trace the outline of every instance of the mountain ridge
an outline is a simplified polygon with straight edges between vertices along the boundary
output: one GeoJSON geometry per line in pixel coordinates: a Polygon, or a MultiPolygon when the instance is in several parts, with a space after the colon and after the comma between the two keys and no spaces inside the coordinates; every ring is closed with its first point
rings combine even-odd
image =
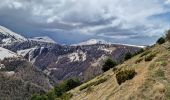
{"type": "MultiPolygon", "coordinates": [[[[25,80],[36,85],[39,84],[42,86],[38,87],[38,90],[42,90],[42,88],[44,92],[53,87],[54,85],[71,78],[77,78],[80,82],[85,82],[98,75],[103,73],[102,68],[102,66],[104,62],[107,58],[110,58],[114,60],[118,63],[122,63],[125,59],[125,55],[128,53],[135,54],[142,50],[144,48],[129,45],[113,44],[108,43],[100,40],[99,41],[95,40],[91,40],[93,41],[89,43],[93,45],[81,45],[77,46],[61,45],[60,44],[47,41],[42,41],[44,38],[39,37],[34,40],[30,40],[28,39],[25,41],[19,42],[15,42],[9,45],[3,45],[3,48],[10,50],[10,51],[15,53],[20,56],[19,57],[16,62],[12,63],[10,62],[12,58],[8,58],[3,60],[7,63],[6,64],[11,66],[5,67],[2,68],[6,68],[2,70],[9,70],[4,74],[8,74],[13,80],[13,75],[17,75],[17,77],[20,80],[24,79],[25,80]],[[21,61],[23,65],[30,65],[23,68],[22,67],[14,64],[20,64],[21,61]],[[15,67],[19,68],[18,73],[15,72],[15,67]],[[25,60],[23,63],[23,59],[25,60]]],[[[25,89],[24,85],[21,89],[25,89]]],[[[15,84],[17,87],[19,86],[15,84]]],[[[23,94],[20,95],[23,96],[23,94]]]]}

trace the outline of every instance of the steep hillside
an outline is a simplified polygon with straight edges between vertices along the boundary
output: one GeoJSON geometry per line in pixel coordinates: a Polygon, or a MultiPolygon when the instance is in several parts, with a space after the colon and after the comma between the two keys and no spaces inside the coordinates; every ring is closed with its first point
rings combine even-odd
{"type": "Polygon", "coordinates": [[[4,48],[0,47],[0,60],[3,60],[5,58],[13,57],[17,57],[19,56],[15,53],[11,51],[4,48]]]}
{"type": "Polygon", "coordinates": [[[50,81],[50,78],[40,71],[34,66],[23,58],[5,58],[4,60],[0,61],[0,100],[26,100],[30,98],[33,94],[37,93],[41,94],[46,92],[47,91],[52,88],[52,81],[50,81]]]}
{"type": "Polygon", "coordinates": [[[28,40],[26,38],[8,29],[2,26],[0,26],[0,44],[1,46],[8,45],[18,42],[22,42],[28,40]]]}
{"type": "MultiPolygon", "coordinates": [[[[169,65],[170,59],[170,43],[168,42],[162,45],[156,45],[148,49],[144,52],[141,54],[136,56],[120,65],[118,65],[116,69],[112,69],[107,72],[80,86],[69,92],[73,94],[72,100],[169,100],[170,98],[170,74],[169,76],[170,70],[170,63],[169,65]],[[119,73],[124,72],[128,71],[126,70],[134,70],[136,74],[134,74],[135,76],[130,78],[132,79],[131,80],[127,80],[124,82],[118,85],[117,78],[121,79],[119,73]]],[[[123,77],[123,73],[122,75],[122,80],[125,79],[126,74],[127,75],[132,75],[127,72],[123,77]]]]}

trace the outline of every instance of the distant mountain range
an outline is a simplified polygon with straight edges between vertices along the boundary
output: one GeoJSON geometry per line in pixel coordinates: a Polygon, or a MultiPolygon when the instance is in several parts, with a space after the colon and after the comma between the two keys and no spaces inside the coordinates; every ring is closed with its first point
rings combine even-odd
{"type": "MultiPolygon", "coordinates": [[[[102,72],[101,68],[104,62],[107,58],[111,58],[119,63],[123,62],[124,60],[125,54],[129,52],[133,54],[139,52],[143,47],[139,46],[120,44],[113,44],[100,39],[92,39],[78,44],[70,45],[62,45],[58,44],[54,41],[48,37],[43,37],[27,38],[20,35],[11,31],[8,29],[1,26],[0,29],[0,58],[2,62],[8,58],[17,58],[18,63],[19,62],[24,60],[22,59],[26,59],[21,63],[25,65],[29,63],[29,66],[23,68],[17,64],[16,67],[18,67],[19,72],[20,76],[29,76],[27,77],[19,77],[19,79],[23,80],[27,80],[27,81],[38,85],[40,83],[34,83],[32,79],[31,78],[35,77],[39,80],[44,81],[46,85],[41,85],[40,87],[46,90],[53,86],[55,84],[63,80],[71,78],[77,78],[81,81],[83,82],[88,80],[102,73],[102,72]],[[31,72],[27,72],[25,68],[30,67],[30,70],[35,70],[39,72],[37,73],[41,73],[36,75],[36,73],[34,72],[36,76],[32,75],[31,77],[30,79],[29,74],[31,74],[31,72]],[[42,77],[46,77],[43,80],[42,77]]],[[[13,73],[11,77],[18,75],[18,71],[16,72],[15,68],[12,68],[13,73]]],[[[6,67],[0,69],[4,72],[10,72],[12,71],[5,70],[6,67]]],[[[14,63],[10,63],[11,65],[14,63]]]]}

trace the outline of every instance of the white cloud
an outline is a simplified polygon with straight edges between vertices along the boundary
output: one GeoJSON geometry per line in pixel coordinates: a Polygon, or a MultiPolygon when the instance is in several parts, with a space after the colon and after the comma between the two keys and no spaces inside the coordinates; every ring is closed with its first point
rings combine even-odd
{"type": "MultiPolygon", "coordinates": [[[[121,35],[121,30],[129,30],[129,32],[134,32],[134,34],[139,33],[141,33],[137,35],[152,36],[157,36],[161,34],[160,32],[166,29],[170,25],[153,19],[152,16],[168,12],[169,8],[167,5],[169,6],[170,2],[170,0],[160,1],[162,0],[105,0],[41,0],[41,2],[38,0],[3,0],[0,5],[0,9],[6,7],[8,7],[12,9],[24,9],[25,13],[30,12],[30,16],[26,16],[32,18],[32,22],[37,23],[46,24],[48,24],[44,26],[52,25],[55,26],[50,29],[53,30],[63,30],[67,31],[69,27],[69,31],[74,31],[79,32],[83,34],[95,35],[111,37],[117,37],[113,35],[116,33],[112,30],[109,28],[119,28],[120,32],[116,32],[121,35]],[[103,30],[106,29],[110,29],[109,33],[111,33],[109,35],[106,33],[100,32],[98,31],[103,30]],[[111,34],[112,32],[110,31],[113,31],[113,34],[111,34]]],[[[123,34],[127,39],[128,35],[128,33],[126,37],[124,32],[122,34],[123,34]]],[[[47,27],[48,31],[51,27],[47,27]]]]}

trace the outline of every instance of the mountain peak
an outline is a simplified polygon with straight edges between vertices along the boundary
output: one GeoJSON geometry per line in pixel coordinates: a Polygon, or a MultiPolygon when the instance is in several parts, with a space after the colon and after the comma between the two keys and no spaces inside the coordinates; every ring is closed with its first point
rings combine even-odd
{"type": "Polygon", "coordinates": [[[55,41],[47,36],[44,36],[40,37],[34,37],[29,39],[29,40],[34,41],[42,42],[53,43],[57,43],[55,41]]]}
{"type": "Polygon", "coordinates": [[[106,41],[102,39],[89,39],[89,40],[76,44],[71,45],[73,46],[77,46],[84,45],[88,45],[101,44],[111,44],[111,43],[106,41]]]}
{"type": "Polygon", "coordinates": [[[16,33],[0,25],[0,32],[1,42],[6,45],[9,44],[10,44],[14,42],[20,42],[28,40],[27,39],[19,34],[16,33]]]}

